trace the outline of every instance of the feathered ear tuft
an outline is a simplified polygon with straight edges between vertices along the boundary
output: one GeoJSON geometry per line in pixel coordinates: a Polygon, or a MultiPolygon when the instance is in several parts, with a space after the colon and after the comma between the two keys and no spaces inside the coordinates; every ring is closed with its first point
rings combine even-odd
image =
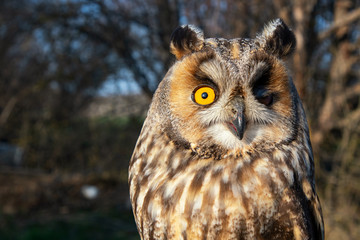
{"type": "Polygon", "coordinates": [[[179,27],[173,32],[171,36],[170,47],[170,51],[175,55],[178,60],[182,58],[182,57],[191,53],[197,51],[201,50],[204,44],[204,39],[203,32],[199,29],[192,25],[184,25],[179,27]]]}
{"type": "Polygon", "coordinates": [[[273,21],[266,25],[262,33],[258,35],[255,41],[258,43],[259,47],[263,49],[270,54],[274,55],[280,58],[286,57],[291,54],[295,50],[296,44],[296,39],[294,34],[281,19],[277,19],[273,21]]]}

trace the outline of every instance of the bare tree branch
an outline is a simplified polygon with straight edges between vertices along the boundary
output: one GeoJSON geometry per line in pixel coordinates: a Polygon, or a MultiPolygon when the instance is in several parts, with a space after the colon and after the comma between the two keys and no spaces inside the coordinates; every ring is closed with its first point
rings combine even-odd
{"type": "Polygon", "coordinates": [[[4,125],[9,117],[13,109],[17,102],[17,97],[13,96],[14,97],[11,97],[9,101],[8,101],[0,115],[0,126],[4,125]]]}
{"type": "Polygon", "coordinates": [[[338,106],[340,106],[345,103],[345,101],[352,97],[356,96],[360,96],[360,83],[359,83],[355,85],[350,87],[345,91],[341,94],[337,95],[334,100],[335,104],[338,106]]]}
{"type": "Polygon", "coordinates": [[[318,40],[321,41],[325,40],[327,38],[335,31],[341,27],[342,27],[351,23],[359,19],[360,19],[360,8],[357,8],[349,13],[345,16],[343,16],[343,18],[336,21],[327,29],[322,32],[318,35],[318,40]]]}
{"type": "Polygon", "coordinates": [[[354,123],[358,123],[360,120],[360,108],[356,109],[358,110],[353,111],[340,120],[336,125],[338,127],[345,127],[350,125],[354,125],[354,123]]]}

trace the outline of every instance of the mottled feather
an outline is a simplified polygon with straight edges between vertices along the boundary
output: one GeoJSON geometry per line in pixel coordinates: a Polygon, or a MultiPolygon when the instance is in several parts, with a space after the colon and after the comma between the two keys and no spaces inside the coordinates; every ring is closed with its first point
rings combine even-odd
{"type": "Polygon", "coordinates": [[[129,173],[130,196],[136,223],[142,239],[324,239],[324,229],[320,203],[315,190],[313,157],[306,117],[294,85],[283,61],[294,50],[295,44],[294,33],[279,19],[269,23],[255,39],[231,39],[211,38],[205,39],[202,32],[193,26],[183,26],[176,29],[171,39],[171,51],[177,59],[160,84],[156,92],[130,162],[129,173]],[[193,94],[204,86],[205,92],[197,95],[205,99],[209,96],[207,91],[215,96],[211,103],[199,104],[193,94]]]}

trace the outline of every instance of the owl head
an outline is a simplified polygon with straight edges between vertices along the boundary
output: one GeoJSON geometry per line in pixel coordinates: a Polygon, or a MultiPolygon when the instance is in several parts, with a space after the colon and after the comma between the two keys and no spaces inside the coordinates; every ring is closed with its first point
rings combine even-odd
{"type": "Polygon", "coordinates": [[[306,129],[302,126],[306,122],[303,118],[301,103],[283,60],[294,51],[296,43],[294,34],[280,18],[269,23],[260,34],[253,39],[237,38],[232,39],[214,38],[204,38],[203,32],[192,25],[179,26],[172,34],[170,46],[171,52],[176,56],[176,61],[160,84],[155,94],[149,115],[153,123],[157,123],[163,133],[168,135],[170,139],[182,146],[190,148],[203,148],[215,146],[224,150],[251,148],[256,145],[273,145],[290,142],[295,138],[300,129],[306,129]]]}

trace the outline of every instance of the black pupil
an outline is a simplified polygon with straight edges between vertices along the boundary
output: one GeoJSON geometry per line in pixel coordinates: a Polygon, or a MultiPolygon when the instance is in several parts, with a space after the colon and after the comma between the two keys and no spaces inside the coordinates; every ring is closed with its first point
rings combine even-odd
{"type": "Polygon", "coordinates": [[[204,92],[201,94],[201,96],[204,100],[205,99],[208,97],[208,93],[204,92]]]}

